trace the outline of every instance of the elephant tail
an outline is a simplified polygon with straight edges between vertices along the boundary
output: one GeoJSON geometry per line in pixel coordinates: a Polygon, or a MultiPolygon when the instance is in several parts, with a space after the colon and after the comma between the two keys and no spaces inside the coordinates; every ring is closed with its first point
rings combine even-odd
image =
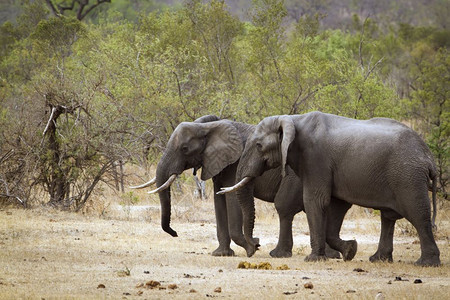
{"type": "Polygon", "coordinates": [[[433,229],[437,229],[436,223],[437,207],[436,203],[437,187],[437,174],[434,168],[433,168],[429,170],[429,175],[432,182],[431,188],[432,196],[433,213],[432,216],[432,227],[433,229]]]}
{"type": "Polygon", "coordinates": [[[436,203],[437,184],[437,176],[434,176],[432,179],[432,199],[433,207],[432,224],[432,228],[437,229],[436,222],[435,224],[437,212],[436,203]]]}

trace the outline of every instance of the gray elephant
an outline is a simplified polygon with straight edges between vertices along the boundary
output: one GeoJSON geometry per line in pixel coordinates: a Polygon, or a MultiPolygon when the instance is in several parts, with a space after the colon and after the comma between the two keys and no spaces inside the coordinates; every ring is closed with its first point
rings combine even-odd
{"type": "MultiPolygon", "coordinates": [[[[397,219],[406,218],[417,230],[421,246],[421,257],[416,261],[416,265],[429,266],[440,266],[440,253],[433,236],[432,229],[436,215],[436,168],[430,151],[418,134],[406,126],[391,119],[377,118],[366,120],[356,120],[319,112],[313,112],[301,115],[267,117],[258,124],[253,134],[248,139],[237,170],[236,179],[242,181],[233,188],[225,188],[225,192],[235,191],[239,187],[269,169],[281,167],[282,175],[286,173],[286,165],[291,167],[298,176],[303,179],[303,198],[309,226],[312,252],[305,260],[314,261],[324,259],[325,240],[333,248],[338,249],[341,242],[331,233],[336,230],[331,222],[326,222],[325,213],[332,197],[365,207],[369,207],[381,210],[381,218],[382,228],[378,250],[369,260],[374,261],[383,260],[392,261],[394,225],[397,219]],[[433,217],[430,221],[431,210],[428,189],[432,189],[433,217]]],[[[238,192],[238,200],[243,210],[244,220],[244,233],[247,241],[251,242],[254,223],[254,204],[252,199],[238,192]]]]}
{"type": "MultiPolygon", "coordinates": [[[[174,179],[185,170],[193,168],[195,172],[202,167],[201,179],[206,180],[212,178],[214,185],[214,201],[219,247],[211,253],[215,256],[231,256],[235,253],[230,247],[231,240],[246,250],[248,255],[252,254],[260,240],[252,238],[251,246],[247,243],[242,230],[242,213],[235,194],[219,195],[215,194],[223,187],[233,185],[235,181],[236,168],[247,138],[254,130],[255,126],[227,120],[220,120],[215,116],[205,116],[193,122],[184,122],[178,125],[172,134],[162,157],[158,164],[156,172],[156,178],[136,188],[142,188],[156,182],[158,188],[153,192],[159,192],[161,207],[161,223],[163,230],[175,237],[177,233],[170,227],[171,203],[170,186],[174,179]]],[[[269,254],[274,257],[290,257],[292,253],[293,242],[292,235],[292,222],[295,214],[304,210],[302,198],[301,180],[292,172],[289,176],[281,177],[280,169],[273,169],[262,174],[255,179],[254,184],[247,186],[244,190],[262,200],[274,203],[279,215],[280,225],[279,240],[277,246],[269,254]]],[[[348,246],[342,251],[345,261],[353,258],[357,250],[357,241],[340,241],[348,246]]],[[[344,202],[333,201],[332,205],[334,210],[339,211],[339,221],[341,224],[347,210],[352,206],[344,202]]],[[[331,249],[327,249],[327,257],[339,257],[339,253],[331,249]]],[[[336,239],[340,240],[338,235],[336,239]]]]}

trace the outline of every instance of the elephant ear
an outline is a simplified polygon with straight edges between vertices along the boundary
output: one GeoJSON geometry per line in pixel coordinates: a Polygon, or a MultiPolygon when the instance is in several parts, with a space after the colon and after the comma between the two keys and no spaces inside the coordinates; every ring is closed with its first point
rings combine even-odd
{"type": "Polygon", "coordinates": [[[279,119],[279,129],[281,130],[282,136],[281,146],[282,164],[282,176],[284,177],[286,174],[286,169],[288,150],[290,145],[294,139],[296,133],[294,124],[292,120],[289,116],[280,116],[279,119]]]}
{"type": "Polygon", "coordinates": [[[206,129],[206,143],[203,155],[202,170],[201,179],[204,180],[210,179],[220,173],[223,169],[237,161],[241,156],[243,149],[243,140],[237,128],[229,121],[217,121],[203,124],[206,129]]]}
{"type": "Polygon", "coordinates": [[[214,115],[205,115],[201,117],[200,117],[193,121],[196,123],[206,123],[220,120],[220,118],[218,116],[214,115]]]}

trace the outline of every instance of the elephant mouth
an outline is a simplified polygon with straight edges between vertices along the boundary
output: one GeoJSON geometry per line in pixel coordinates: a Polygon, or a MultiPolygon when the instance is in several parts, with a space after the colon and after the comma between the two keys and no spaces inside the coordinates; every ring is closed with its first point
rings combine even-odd
{"type": "Polygon", "coordinates": [[[187,162],[184,168],[184,170],[190,169],[193,168],[193,175],[196,176],[197,172],[202,166],[202,160],[199,158],[194,158],[187,162]]]}
{"type": "Polygon", "coordinates": [[[197,165],[199,166],[194,166],[193,169],[193,175],[196,176],[197,175],[197,171],[201,168],[201,165],[197,165]]]}

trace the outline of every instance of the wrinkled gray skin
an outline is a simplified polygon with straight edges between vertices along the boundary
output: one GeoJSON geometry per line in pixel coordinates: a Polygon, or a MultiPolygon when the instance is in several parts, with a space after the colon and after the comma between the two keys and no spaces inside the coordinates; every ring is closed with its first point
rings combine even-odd
{"type": "MultiPolygon", "coordinates": [[[[435,217],[436,168],[430,151],[419,135],[405,125],[390,119],[378,118],[367,120],[356,120],[318,112],[313,112],[302,115],[268,117],[261,121],[247,142],[239,164],[236,179],[247,177],[257,177],[266,170],[282,166],[282,174],[286,165],[290,166],[299,177],[303,179],[303,198],[309,226],[312,252],[305,260],[314,261],[324,259],[325,241],[332,247],[339,250],[341,241],[337,240],[333,234],[335,224],[325,222],[325,214],[330,204],[330,198],[334,197],[350,203],[381,210],[381,219],[382,227],[378,249],[374,255],[370,257],[370,261],[392,261],[394,225],[397,219],[406,218],[418,231],[421,247],[421,255],[415,264],[423,266],[440,266],[440,253],[433,236],[432,227],[435,217]],[[428,189],[433,190],[433,223],[430,219],[431,210],[428,189]]],[[[251,241],[254,223],[254,201],[248,197],[242,196],[237,194],[244,214],[244,232],[247,240],[251,241]]],[[[333,219],[333,210],[328,218],[333,219]]]]}
{"type": "MultiPolygon", "coordinates": [[[[197,170],[202,167],[201,179],[206,180],[212,178],[214,185],[214,201],[219,247],[213,251],[212,256],[233,256],[234,252],[230,247],[231,240],[246,250],[248,255],[252,254],[259,241],[256,237],[252,239],[251,247],[247,242],[242,232],[242,213],[235,194],[219,195],[215,194],[223,187],[233,185],[235,181],[236,168],[247,138],[253,131],[256,126],[225,120],[220,120],[215,116],[205,116],[193,122],[184,122],[178,125],[170,137],[165,151],[157,167],[156,176],[156,183],[159,188],[172,174],[180,174],[185,170],[193,168],[197,170]]],[[[302,198],[301,182],[294,173],[282,179],[279,168],[264,173],[256,178],[254,182],[245,187],[246,192],[264,201],[274,202],[280,219],[280,229],[278,245],[269,254],[274,257],[288,257],[292,256],[293,241],[292,236],[292,222],[295,214],[304,210],[302,198]]],[[[171,205],[170,188],[159,192],[161,207],[161,223],[163,230],[173,236],[178,234],[170,227],[171,205]]],[[[344,202],[333,202],[336,210],[340,212],[340,224],[351,205],[344,202]]],[[[343,254],[345,260],[352,259],[357,249],[356,241],[349,241],[349,247],[343,254]]],[[[327,257],[338,258],[340,253],[327,247],[327,257]]],[[[338,230],[336,239],[340,240],[338,230]]]]}

